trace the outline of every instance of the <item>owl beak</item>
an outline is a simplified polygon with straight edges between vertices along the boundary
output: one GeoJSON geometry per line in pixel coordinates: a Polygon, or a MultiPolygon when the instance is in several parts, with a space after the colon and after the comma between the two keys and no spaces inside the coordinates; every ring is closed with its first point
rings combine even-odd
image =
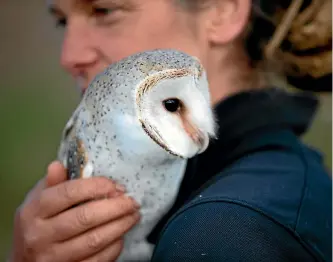
{"type": "Polygon", "coordinates": [[[208,146],[208,139],[209,141],[208,135],[204,133],[197,128],[185,117],[183,117],[182,120],[184,129],[193,141],[198,147],[199,148],[198,153],[205,151],[208,146]]]}
{"type": "Polygon", "coordinates": [[[82,178],[84,173],[84,169],[87,163],[87,156],[85,151],[83,142],[80,139],[76,138],[71,142],[70,143],[67,158],[67,175],[68,179],[73,179],[82,178]]]}
{"type": "Polygon", "coordinates": [[[202,132],[199,130],[197,130],[192,138],[194,142],[198,145],[199,150],[198,152],[199,154],[206,150],[208,146],[208,135],[206,135],[202,132]]]}

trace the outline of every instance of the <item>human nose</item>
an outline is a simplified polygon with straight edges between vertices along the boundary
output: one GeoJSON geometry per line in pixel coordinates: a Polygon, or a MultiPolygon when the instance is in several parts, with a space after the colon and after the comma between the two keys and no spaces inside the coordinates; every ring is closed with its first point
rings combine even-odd
{"type": "Polygon", "coordinates": [[[97,60],[97,53],[93,45],[92,39],[89,33],[89,26],[85,22],[83,18],[79,17],[74,17],[67,20],[67,25],[62,47],[61,58],[61,65],[70,73],[74,76],[77,76],[88,69],[88,67],[95,63],[97,60]]]}

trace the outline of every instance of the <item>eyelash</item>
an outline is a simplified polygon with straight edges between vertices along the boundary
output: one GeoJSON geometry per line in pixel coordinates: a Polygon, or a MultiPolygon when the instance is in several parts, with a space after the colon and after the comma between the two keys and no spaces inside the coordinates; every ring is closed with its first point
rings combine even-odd
{"type": "Polygon", "coordinates": [[[56,23],[56,27],[65,27],[67,23],[67,19],[65,18],[60,18],[62,19],[57,19],[56,23]]]}
{"type": "Polygon", "coordinates": [[[109,22],[109,20],[107,20],[109,17],[116,9],[107,8],[97,7],[93,7],[92,14],[96,22],[101,24],[109,22]]]}
{"type": "Polygon", "coordinates": [[[101,15],[105,16],[110,14],[108,13],[114,11],[112,10],[107,8],[95,7],[94,6],[92,13],[95,15],[101,15]]]}

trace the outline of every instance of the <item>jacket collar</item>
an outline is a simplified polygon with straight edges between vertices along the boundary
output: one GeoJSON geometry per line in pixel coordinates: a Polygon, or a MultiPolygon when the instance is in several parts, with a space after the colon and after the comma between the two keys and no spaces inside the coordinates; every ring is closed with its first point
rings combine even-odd
{"type": "Polygon", "coordinates": [[[317,109],[318,101],[311,93],[290,93],[278,88],[271,87],[260,90],[243,92],[230,97],[216,105],[215,110],[219,127],[218,132],[218,139],[212,142],[206,151],[202,154],[190,160],[183,181],[179,197],[184,200],[190,196],[192,192],[196,190],[212,177],[225,167],[233,160],[241,155],[246,154],[246,150],[256,150],[260,145],[258,139],[254,142],[254,136],[263,135],[269,132],[280,130],[289,130],[299,137],[308,130],[317,109]]]}
{"type": "Polygon", "coordinates": [[[259,90],[243,92],[232,96],[222,101],[216,105],[215,110],[218,126],[218,139],[213,141],[205,152],[189,160],[179,194],[174,205],[170,211],[158,224],[148,239],[152,242],[155,241],[158,233],[166,222],[174,212],[182,206],[198,189],[232,161],[240,155],[245,154],[249,147],[254,151],[258,146],[252,139],[254,135],[263,134],[273,131],[284,130],[288,130],[299,136],[306,132],[312,121],[317,108],[318,100],[309,93],[290,93],[278,88],[271,87],[259,90]]]}

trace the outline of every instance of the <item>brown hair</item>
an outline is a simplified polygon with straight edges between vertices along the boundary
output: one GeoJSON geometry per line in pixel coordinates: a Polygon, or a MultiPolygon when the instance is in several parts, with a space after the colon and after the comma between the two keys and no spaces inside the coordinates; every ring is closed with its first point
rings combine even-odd
{"type": "MultiPolygon", "coordinates": [[[[309,89],[313,91],[321,91],[321,89],[326,89],[331,90],[332,86],[332,0],[253,0],[250,21],[244,37],[244,48],[249,58],[250,65],[254,68],[270,82],[272,74],[276,80],[277,75],[285,78],[292,85],[301,89],[309,89]],[[319,88],[319,90],[314,90],[314,88],[319,88]]],[[[178,4],[191,11],[197,11],[212,3],[211,1],[203,0],[175,0],[178,4]]]]}

